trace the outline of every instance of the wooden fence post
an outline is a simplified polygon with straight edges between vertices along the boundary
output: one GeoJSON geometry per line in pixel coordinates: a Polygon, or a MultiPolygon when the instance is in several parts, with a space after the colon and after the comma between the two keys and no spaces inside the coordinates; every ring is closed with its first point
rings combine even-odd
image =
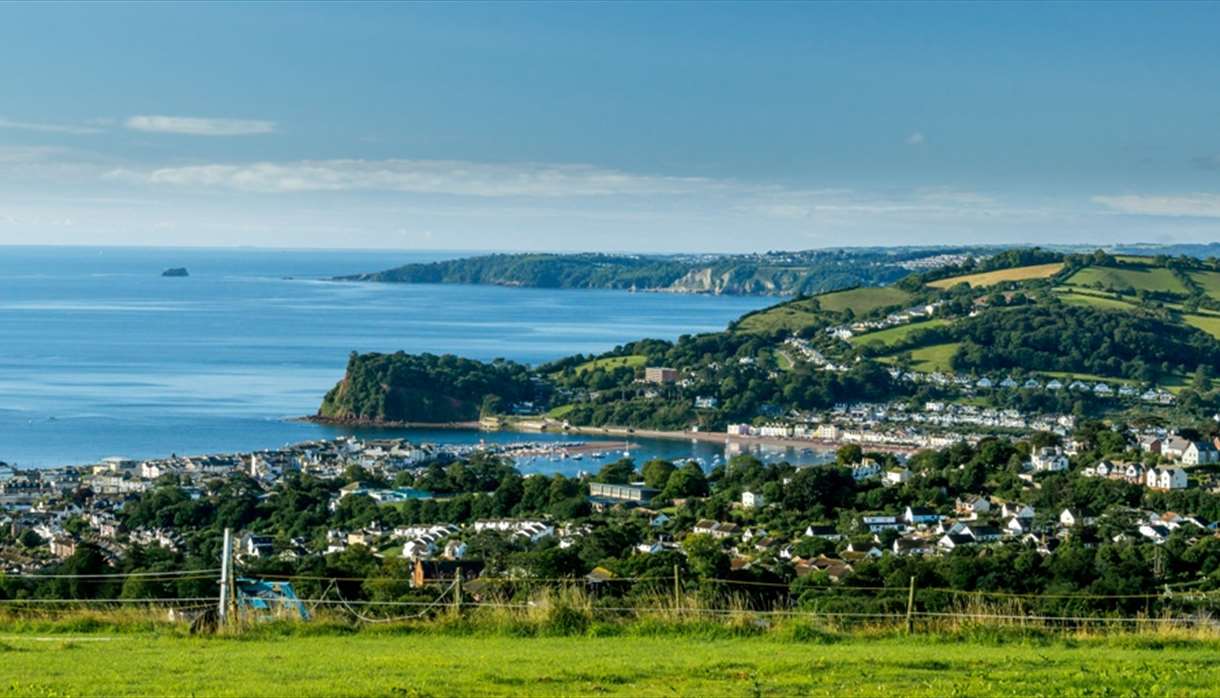
{"type": "Polygon", "coordinates": [[[675,606],[675,610],[680,609],[681,607],[681,587],[679,573],[679,568],[677,564],[674,564],[673,569],[674,598],[675,606]]]}

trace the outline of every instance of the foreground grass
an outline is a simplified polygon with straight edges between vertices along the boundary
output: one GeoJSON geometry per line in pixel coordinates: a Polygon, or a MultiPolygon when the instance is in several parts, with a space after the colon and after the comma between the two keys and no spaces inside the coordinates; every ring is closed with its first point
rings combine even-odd
{"type": "Polygon", "coordinates": [[[397,631],[315,636],[191,637],[150,633],[42,637],[29,631],[6,635],[0,628],[0,690],[10,695],[122,696],[127,695],[286,696],[457,696],[480,695],[766,696],[1133,695],[1213,695],[1220,676],[1220,645],[1212,641],[1175,641],[1139,636],[1092,639],[973,640],[939,636],[870,638],[821,634],[729,638],[692,635],[536,637],[475,636],[397,631]]]}

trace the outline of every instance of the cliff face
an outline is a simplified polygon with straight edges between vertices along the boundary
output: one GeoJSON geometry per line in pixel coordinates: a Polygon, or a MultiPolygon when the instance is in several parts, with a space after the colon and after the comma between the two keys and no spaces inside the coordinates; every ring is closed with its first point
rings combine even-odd
{"type": "Polygon", "coordinates": [[[810,253],[726,256],[707,258],[589,254],[500,254],[407,265],[389,270],[336,278],[343,281],[480,284],[546,288],[587,288],[745,295],[797,295],[893,282],[909,273],[893,259],[868,252],[844,253],[810,253]]]}

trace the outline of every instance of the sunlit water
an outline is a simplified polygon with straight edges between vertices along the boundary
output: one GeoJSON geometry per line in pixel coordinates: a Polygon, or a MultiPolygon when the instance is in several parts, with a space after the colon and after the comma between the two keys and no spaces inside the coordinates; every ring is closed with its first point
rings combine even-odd
{"type": "MultiPolygon", "coordinates": [[[[323,394],[341,377],[349,351],[449,352],[479,359],[503,357],[533,364],[577,352],[599,352],[639,337],[675,338],[680,334],[720,329],[742,313],[772,303],[775,299],[570,290],[564,291],[491,287],[333,283],[326,277],[454,256],[435,253],[162,249],[0,248],[0,460],[26,467],[91,462],[109,455],[144,457],[266,448],[351,431],[290,420],[315,411],[323,394]],[[164,268],[187,266],[190,278],[161,278],[164,268]]],[[[393,435],[429,441],[534,440],[547,437],[448,431],[358,430],[369,435],[393,435]]],[[[638,443],[633,456],[699,457],[710,463],[723,449],[674,440],[638,443]]],[[[587,460],[522,464],[527,469],[573,471],[598,467],[587,460]]]]}

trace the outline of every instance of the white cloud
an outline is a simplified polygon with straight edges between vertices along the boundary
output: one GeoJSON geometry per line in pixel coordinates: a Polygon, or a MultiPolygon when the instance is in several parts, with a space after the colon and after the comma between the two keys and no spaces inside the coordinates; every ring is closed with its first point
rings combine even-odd
{"type": "Polygon", "coordinates": [[[100,133],[101,129],[96,127],[83,125],[27,122],[10,120],[0,117],[0,128],[41,132],[77,135],[84,135],[100,133]]]}
{"type": "Polygon", "coordinates": [[[233,136],[266,134],[276,132],[276,122],[262,120],[224,119],[151,115],[138,115],[128,118],[125,122],[126,128],[137,131],[201,136],[233,136]]]}
{"type": "Polygon", "coordinates": [[[881,191],[860,191],[847,189],[791,190],[775,189],[750,198],[735,207],[739,211],[780,219],[861,217],[899,217],[928,219],[937,218],[982,218],[992,216],[1029,216],[1037,211],[1012,206],[980,193],[941,187],[930,187],[905,190],[881,191]]]}
{"type": "Polygon", "coordinates": [[[921,145],[926,142],[925,135],[921,132],[917,131],[910,134],[905,140],[906,144],[914,146],[921,145]]]}
{"type": "Polygon", "coordinates": [[[1130,195],[1094,196],[1091,200],[1095,203],[1121,213],[1137,215],[1175,217],[1220,218],[1220,194],[1206,193],[1191,193],[1179,195],[1130,195]]]}
{"type": "Polygon", "coordinates": [[[716,186],[713,181],[701,178],[641,175],[587,165],[532,163],[495,164],[464,161],[339,159],[280,163],[214,164],[164,168],[143,172],[121,170],[110,173],[110,177],[187,188],[215,188],[262,193],[380,191],[496,197],[515,196],[555,197],[625,195],[680,194],[716,186]]]}

